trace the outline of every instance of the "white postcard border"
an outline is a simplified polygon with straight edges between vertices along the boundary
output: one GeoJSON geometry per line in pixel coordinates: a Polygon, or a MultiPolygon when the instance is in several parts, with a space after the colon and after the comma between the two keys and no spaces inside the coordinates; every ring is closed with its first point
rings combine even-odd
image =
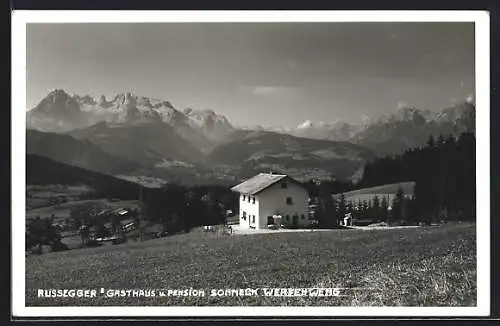
{"type": "Polygon", "coordinates": [[[14,317],[38,317],[89,316],[102,317],[117,316],[122,317],[161,316],[309,316],[487,316],[490,312],[490,131],[490,28],[489,13],[485,11],[26,11],[22,10],[12,12],[12,140],[12,199],[12,313],[14,317]],[[25,307],[25,258],[24,249],[26,173],[25,169],[26,121],[26,23],[105,23],[170,22],[373,22],[475,22],[476,60],[475,82],[476,119],[477,219],[477,307],[176,307],[25,307]]]}

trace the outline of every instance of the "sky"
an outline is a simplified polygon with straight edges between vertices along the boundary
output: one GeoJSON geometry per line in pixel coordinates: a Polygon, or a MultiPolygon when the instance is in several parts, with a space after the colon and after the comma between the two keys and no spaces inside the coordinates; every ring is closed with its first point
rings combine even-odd
{"type": "Polygon", "coordinates": [[[34,107],[53,89],[63,89],[70,94],[113,97],[119,93],[131,92],[137,95],[167,100],[177,108],[211,109],[226,116],[235,126],[272,126],[293,127],[305,120],[330,122],[339,120],[358,124],[365,118],[396,111],[398,107],[411,106],[438,111],[451,106],[474,94],[474,23],[181,23],[75,24],[27,24],[27,109],[34,107]]]}

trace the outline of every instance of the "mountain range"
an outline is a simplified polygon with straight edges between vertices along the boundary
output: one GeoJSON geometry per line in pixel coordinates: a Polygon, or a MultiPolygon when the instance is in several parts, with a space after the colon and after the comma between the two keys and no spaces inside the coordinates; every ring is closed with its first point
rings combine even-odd
{"type": "Polygon", "coordinates": [[[373,150],[382,155],[398,153],[408,148],[423,145],[431,135],[435,137],[451,134],[456,136],[463,132],[475,130],[475,104],[465,101],[452,107],[437,112],[410,107],[403,107],[392,113],[380,116],[374,119],[367,119],[363,125],[355,125],[342,122],[326,123],[322,122],[315,124],[310,121],[305,121],[288,133],[298,136],[319,139],[326,139],[340,141],[347,141],[373,150]]]}
{"type": "Polygon", "coordinates": [[[116,175],[147,174],[154,176],[170,177],[174,174],[190,173],[197,180],[214,177],[220,179],[247,176],[262,170],[275,170],[299,177],[323,177],[348,178],[357,175],[365,162],[379,155],[386,155],[399,152],[409,147],[419,146],[425,143],[430,135],[455,134],[475,129],[475,105],[470,102],[464,102],[438,112],[410,107],[401,108],[393,113],[366,120],[361,126],[339,121],[329,123],[305,121],[294,128],[266,128],[258,127],[247,130],[233,126],[226,117],[211,110],[177,109],[168,101],[138,96],[130,93],[120,94],[109,100],[103,95],[96,99],[91,96],[70,95],[62,89],[55,89],[37,105],[27,112],[27,153],[39,155],[61,162],[104,173],[116,175]]]}
{"type": "Polygon", "coordinates": [[[169,101],[140,97],[129,93],[117,95],[109,102],[103,94],[98,100],[88,95],[82,96],[77,95],[71,96],[62,89],[56,89],[51,92],[34,108],[27,112],[27,126],[42,131],[65,132],[80,128],[85,128],[100,122],[106,122],[114,124],[129,124],[162,123],[171,127],[181,136],[191,142],[198,148],[205,151],[209,150],[217,140],[224,138],[234,130],[232,126],[224,116],[216,114],[213,110],[196,110],[188,108],[181,111],[176,109],[169,101]]]}

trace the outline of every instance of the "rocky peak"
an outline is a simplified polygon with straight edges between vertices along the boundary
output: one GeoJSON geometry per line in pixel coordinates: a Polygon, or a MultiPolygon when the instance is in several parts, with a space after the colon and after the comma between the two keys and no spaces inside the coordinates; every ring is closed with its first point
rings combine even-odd
{"type": "Polygon", "coordinates": [[[69,113],[76,113],[80,112],[80,107],[78,102],[66,92],[62,89],[55,89],[36,106],[33,110],[34,111],[46,113],[50,115],[65,115],[69,113]]]}

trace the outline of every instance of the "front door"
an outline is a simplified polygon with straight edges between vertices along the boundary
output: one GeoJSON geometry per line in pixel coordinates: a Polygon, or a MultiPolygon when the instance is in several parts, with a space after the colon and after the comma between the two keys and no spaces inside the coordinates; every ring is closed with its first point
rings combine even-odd
{"type": "Polygon", "coordinates": [[[252,228],[256,228],[255,221],[256,217],[255,219],[255,215],[249,215],[249,224],[250,222],[249,227],[252,228]]]}

